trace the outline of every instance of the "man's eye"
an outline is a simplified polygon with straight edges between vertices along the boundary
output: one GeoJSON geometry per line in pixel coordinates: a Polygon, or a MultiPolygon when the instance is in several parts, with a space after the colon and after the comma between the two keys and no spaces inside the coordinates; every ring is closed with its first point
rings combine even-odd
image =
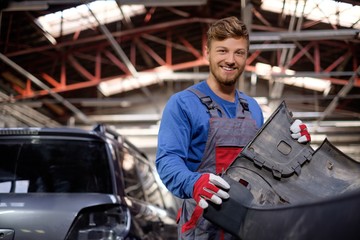
{"type": "Polygon", "coordinates": [[[235,53],[239,56],[245,56],[246,55],[246,51],[239,51],[235,53]]]}

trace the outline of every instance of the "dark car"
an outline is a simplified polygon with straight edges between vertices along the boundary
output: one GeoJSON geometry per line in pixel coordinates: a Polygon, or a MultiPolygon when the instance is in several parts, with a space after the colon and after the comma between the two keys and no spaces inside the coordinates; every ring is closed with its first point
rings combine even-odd
{"type": "Polygon", "coordinates": [[[91,131],[72,128],[12,128],[0,129],[0,239],[11,240],[90,240],[147,239],[177,239],[176,224],[175,220],[178,203],[161,183],[155,170],[153,163],[137,148],[116,132],[99,124],[91,131]]]}

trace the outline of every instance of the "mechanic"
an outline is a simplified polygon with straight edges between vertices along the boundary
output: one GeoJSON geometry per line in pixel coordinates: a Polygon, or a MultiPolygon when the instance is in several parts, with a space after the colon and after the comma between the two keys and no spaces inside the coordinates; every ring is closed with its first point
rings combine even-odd
{"type": "MultiPolygon", "coordinates": [[[[179,239],[232,239],[231,235],[218,228],[202,217],[203,209],[208,206],[207,200],[221,205],[223,199],[229,198],[228,192],[229,184],[220,176],[238,155],[243,147],[252,139],[264,121],[262,111],[255,99],[236,89],[236,84],[245,67],[249,49],[249,35],[246,27],[237,17],[228,17],[219,20],[212,24],[207,33],[207,42],[206,51],[209,64],[209,75],[207,79],[171,96],[164,109],[158,137],[158,146],[156,160],[156,167],[161,179],[167,188],[176,196],[184,200],[182,207],[179,212],[179,222],[178,229],[179,239]]],[[[293,137],[297,138],[299,142],[310,142],[310,136],[301,120],[296,120],[291,128],[294,132],[293,137]]]]}

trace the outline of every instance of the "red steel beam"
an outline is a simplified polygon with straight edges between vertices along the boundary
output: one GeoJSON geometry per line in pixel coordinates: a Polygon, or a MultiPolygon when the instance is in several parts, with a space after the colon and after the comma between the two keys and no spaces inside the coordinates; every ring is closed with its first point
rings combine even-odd
{"type": "MultiPolygon", "coordinates": [[[[203,66],[208,64],[205,57],[206,35],[204,31],[202,35],[202,53],[193,47],[189,41],[181,36],[179,38],[182,43],[188,51],[194,55],[195,59],[191,61],[173,65],[172,60],[174,46],[171,41],[173,34],[171,29],[179,25],[195,23],[208,23],[214,21],[214,19],[191,18],[191,19],[180,20],[148,26],[112,33],[114,37],[120,38],[121,37],[130,39],[135,36],[146,33],[155,32],[161,30],[168,30],[166,40],[165,47],[166,59],[161,58],[154,50],[144,43],[141,44],[148,54],[160,65],[165,65],[170,69],[175,70],[182,70],[192,68],[196,66],[203,66]]],[[[62,58],[60,82],[44,72],[42,77],[53,86],[53,91],[58,92],[69,91],[94,86],[107,79],[101,79],[102,66],[103,62],[101,57],[105,56],[115,65],[124,72],[124,76],[130,74],[125,64],[109,51],[103,48],[110,44],[102,43],[95,46],[88,44],[84,47],[75,49],[78,51],[89,51],[94,52],[94,48],[96,48],[94,72],[93,74],[87,70],[73,57],[75,48],[72,48],[73,56],[68,53],[64,55],[69,55],[68,59],[76,71],[85,78],[83,83],[67,84],[65,58],[62,58]]],[[[46,46],[8,53],[7,56],[17,56],[41,51],[50,50],[54,48],[59,48],[98,41],[106,40],[106,36],[102,35],[79,40],[61,43],[55,46],[46,46]]],[[[321,72],[320,59],[319,42],[310,42],[295,55],[289,63],[289,67],[293,65],[306,54],[308,54],[310,49],[314,46],[314,68],[316,72],[321,72]]],[[[18,98],[26,98],[48,94],[46,90],[36,91],[31,91],[31,86],[24,89],[15,89],[22,95],[18,98]]],[[[259,56],[260,57],[261,51],[256,51],[248,57],[246,71],[255,71],[253,66],[249,65],[259,56]]],[[[324,70],[330,71],[340,64],[343,59],[349,55],[343,55],[324,70]]],[[[131,45],[130,56],[131,62],[136,66],[136,50],[135,45],[131,45]]],[[[337,79],[331,78],[330,81],[337,84],[346,84],[348,80],[337,79]]],[[[268,31],[276,29],[268,26],[267,26],[268,31]]],[[[360,85],[357,80],[355,85],[360,85]]]]}

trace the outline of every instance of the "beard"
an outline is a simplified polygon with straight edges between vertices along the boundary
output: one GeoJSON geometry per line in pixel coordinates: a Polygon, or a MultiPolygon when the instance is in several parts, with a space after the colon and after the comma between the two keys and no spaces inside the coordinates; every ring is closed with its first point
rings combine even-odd
{"type": "Polygon", "coordinates": [[[222,73],[220,68],[221,67],[216,64],[213,64],[210,60],[209,62],[210,72],[213,76],[214,78],[220,85],[229,87],[234,86],[237,82],[244,69],[245,66],[241,69],[238,70],[237,73],[227,75],[222,73]]]}
{"type": "Polygon", "coordinates": [[[226,86],[234,86],[238,80],[238,78],[234,78],[223,80],[221,78],[217,78],[215,75],[215,77],[220,84],[226,86]]]}

